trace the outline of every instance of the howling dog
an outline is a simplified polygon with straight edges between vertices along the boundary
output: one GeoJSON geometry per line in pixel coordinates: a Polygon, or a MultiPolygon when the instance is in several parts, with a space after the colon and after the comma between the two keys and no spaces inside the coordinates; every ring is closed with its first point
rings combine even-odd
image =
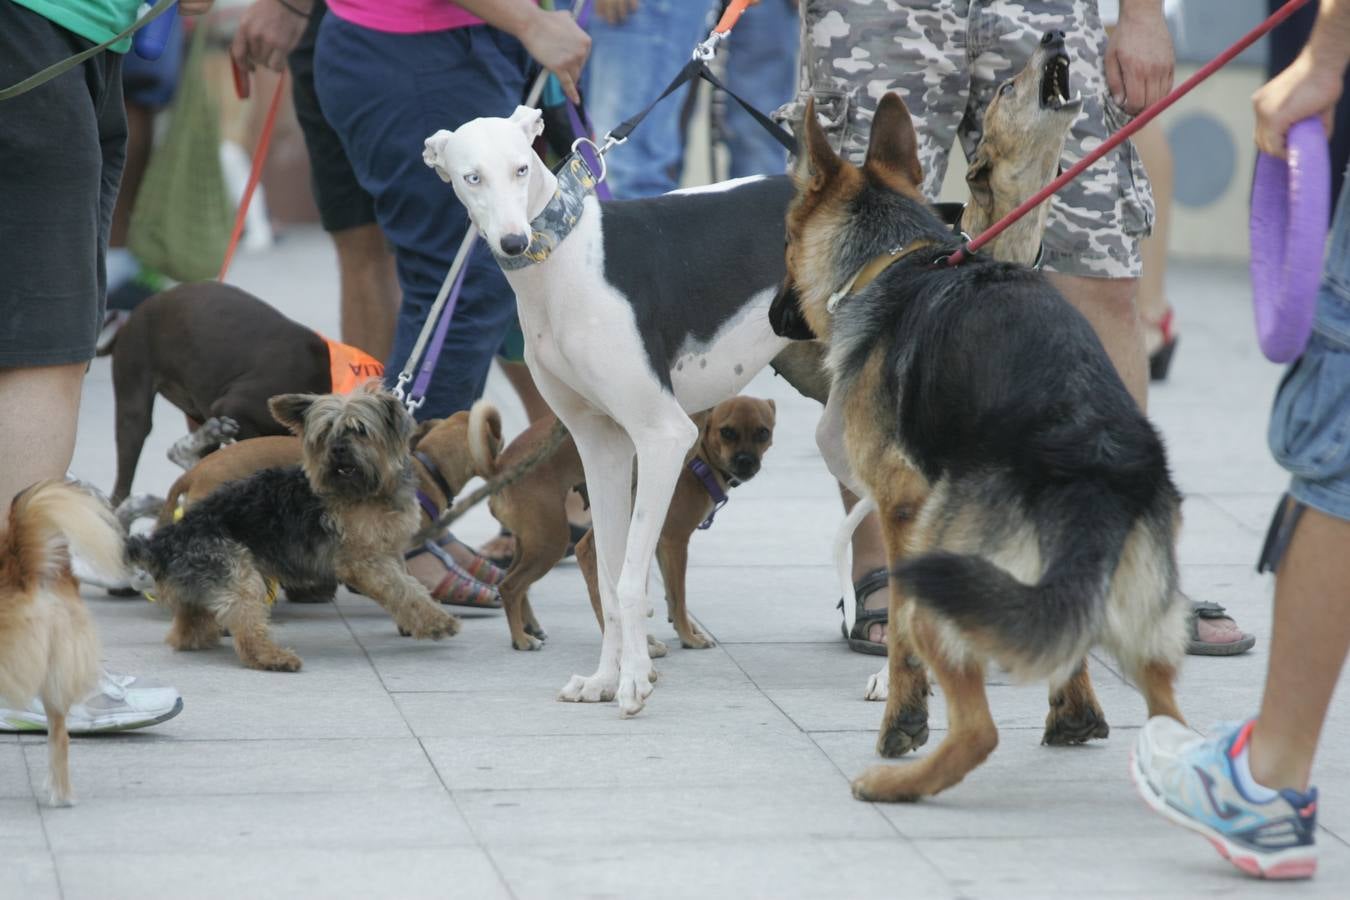
{"type": "Polygon", "coordinates": [[[879,103],[864,165],[857,169],[834,153],[808,105],[797,195],[788,217],[787,277],[775,305],[795,307],[811,331],[830,342],[831,402],[839,402],[850,466],[878,507],[891,566],[890,694],[878,746],[926,710],[901,646],[902,629],[942,687],[951,728],[936,752],[908,766],[874,766],[852,785],[859,799],[898,801],[933,795],[957,783],[997,746],[997,731],[984,693],[984,666],[993,660],[1021,679],[1045,679],[1056,689],[1076,678],[1086,651],[1099,642],[1113,652],[1146,695],[1149,714],[1180,717],[1172,691],[1176,668],[1184,652],[1186,604],[1177,597],[1174,548],[1181,508],[1160,438],[1130,397],[1088,322],[1035,270],[978,256],[953,269],[942,262],[961,245],[923,203],[916,134],[904,103],[893,93],[879,103]]]}

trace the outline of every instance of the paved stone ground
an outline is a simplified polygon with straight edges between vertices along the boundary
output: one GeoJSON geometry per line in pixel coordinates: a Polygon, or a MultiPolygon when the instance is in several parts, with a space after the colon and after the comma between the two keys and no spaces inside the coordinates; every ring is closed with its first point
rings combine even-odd
{"type": "MultiPolygon", "coordinates": [[[[513,652],[501,614],[472,616],[459,636],[437,645],[403,640],[375,604],[343,593],[336,605],[275,607],[275,633],[306,660],[300,675],[242,670],[229,648],[177,655],[161,642],[168,623],[160,608],[85,591],[102,633],[108,667],[163,679],[180,687],[187,704],[181,717],[143,733],[75,741],[71,756],[80,806],[53,811],[35,799],[47,769],[44,739],[0,735],[0,896],[19,898],[279,896],[792,897],[1344,896],[1350,872],[1350,720],[1343,703],[1328,726],[1316,775],[1324,792],[1321,876],[1304,887],[1266,886],[1240,878],[1201,840],[1163,823],[1134,796],[1126,773],[1127,751],[1145,717],[1142,699],[1104,655],[1092,667],[1112,728],[1110,740],[1071,750],[1040,747],[1045,689],[994,681],[989,693],[1003,742],[989,762],[949,794],[915,806],[870,806],[850,799],[848,779],[870,764],[881,707],[861,700],[874,660],[850,653],[839,636],[828,544],[839,517],[838,500],[811,444],[816,408],[765,374],[748,391],[778,400],[781,422],[763,474],[737,492],[713,530],[692,541],[690,607],[719,646],[705,651],[672,650],[646,712],[622,722],[613,705],[579,706],[555,702],[555,692],[573,672],[592,672],[599,640],[576,567],[565,563],[535,589],[535,605],[551,637],[542,653],[513,652]]],[[[1242,659],[1189,659],[1179,691],[1184,709],[1200,727],[1254,711],[1265,666],[1271,584],[1251,567],[1282,478],[1264,450],[1265,417],[1279,371],[1256,353],[1242,270],[1187,267],[1174,272],[1172,286],[1184,337],[1171,381],[1151,401],[1187,499],[1181,556],[1188,590],[1226,603],[1261,642],[1242,659]]],[[[309,325],[337,333],[331,254],[321,234],[300,231],[269,254],[240,259],[236,280],[309,325]]],[[[88,377],[75,471],[107,489],[115,474],[109,363],[101,359],[88,377]]],[[[182,418],[162,402],[136,487],[162,493],[176,473],[163,451],[182,431],[182,418]]],[[[486,539],[494,527],[482,511],[461,531],[466,540],[486,539]]],[[[493,382],[510,426],[522,422],[516,402],[493,382]]],[[[943,736],[944,702],[934,698],[932,747],[943,736]]]]}

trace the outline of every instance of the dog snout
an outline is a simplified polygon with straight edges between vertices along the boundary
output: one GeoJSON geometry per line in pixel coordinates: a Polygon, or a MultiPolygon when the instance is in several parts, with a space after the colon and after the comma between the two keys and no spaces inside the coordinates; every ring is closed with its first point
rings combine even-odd
{"type": "Polygon", "coordinates": [[[757,474],[761,462],[757,455],[747,452],[738,452],[733,456],[732,463],[733,474],[739,479],[746,480],[757,474]]]}
{"type": "Polygon", "coordinates": [[[1041,43],[1044,46],[1054,48],[1063,46],[1065,42],[1065,32],[1058,30],[1052,30],[1046,32],[1043,37],[1041,43]]]}
{"type": "Polygon", "coordinates": [[[515,256],[519,255],[525,251],[529,243],[529,239],[527,235],[517,233],[504,235],[500,240],[500,245],[503,253],[509,256],[515,256]]]}

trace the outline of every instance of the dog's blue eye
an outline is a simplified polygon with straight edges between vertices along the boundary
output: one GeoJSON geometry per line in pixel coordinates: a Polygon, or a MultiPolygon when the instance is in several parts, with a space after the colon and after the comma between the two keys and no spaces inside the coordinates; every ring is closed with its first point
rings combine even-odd
{"type": "Polygon", "coordinates": [[[1004,83],[1001,87],[999,92],[1001,95],[1005,95],[1011,92],[1014,87],[1014,83],[1011,81],[1009,81],[1004,83]]]}
{"type": "Polygon", "coordinates": [[[523,177],[527,175],[529,171],[529,166],[527,164],[519,167],[516,172],[517,177],[523,177]]]}
{"type": "Polygon", "coordinates": [[[476,173],[469,173],[463,177],[465,182],[470,185],[476,185],[480,183],[481,177],[476,173]]]}

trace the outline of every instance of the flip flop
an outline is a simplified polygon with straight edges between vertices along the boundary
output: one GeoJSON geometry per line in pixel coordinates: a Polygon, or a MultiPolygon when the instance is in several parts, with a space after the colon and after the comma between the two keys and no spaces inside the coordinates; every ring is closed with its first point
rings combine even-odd
{"type": "MultiPolygon", "coordinates": [[[[841,623],[841,632],[848,642],[853,651],[870,655],[887,656],[887,644],[867,639],[872,624],[888,624],[888,606],[875,609],[866,609],[864,603],[866,598],[877,591],[888,587],[889,580],[888,571],[884,567],[870,571],[854,583],[856,602],[856,612],[853,626],[850,630],[846,623],[841,623]]],[[[845,599],[841,598],[837,607],[842,613],[845,599]]]]}

